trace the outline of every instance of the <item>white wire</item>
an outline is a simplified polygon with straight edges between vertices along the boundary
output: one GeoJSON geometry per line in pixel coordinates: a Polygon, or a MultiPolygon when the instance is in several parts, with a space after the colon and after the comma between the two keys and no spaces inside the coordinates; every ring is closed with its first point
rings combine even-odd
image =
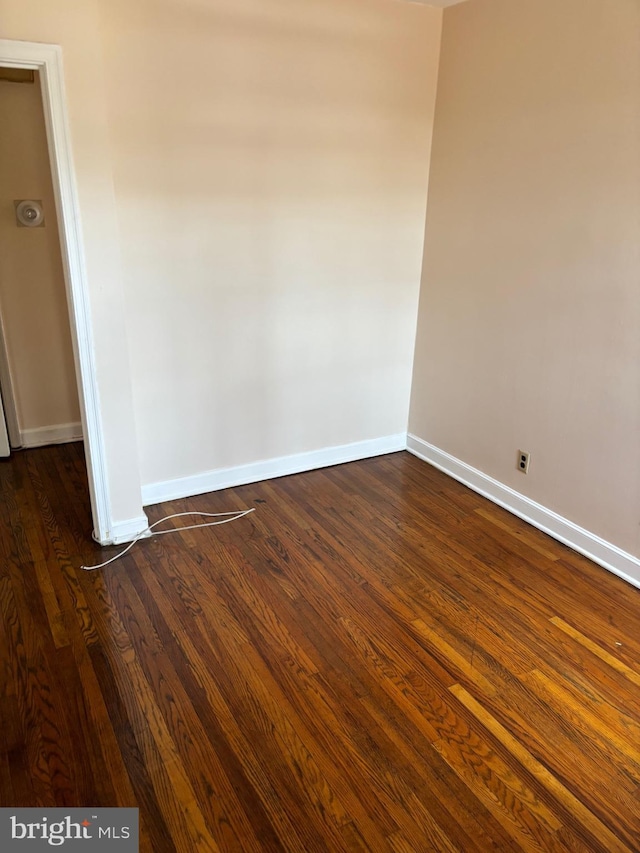
{"type": "Polygon", "coordinates": [[[255,511],[255,507],[243,511],[227,512],[223,513],[189,512],[185,512],[169,515],[155,522],[149,526],[141,533],[124,549],[119,553],[110,559],[102,563],[91,566],[81,566],[81,570],[91,571],[103,568],[117,560],[123,556],[139,541],[144,538],[149,538],[149,534],[152,536],[185,531],[203,527],[216,526],[237,520],[255,511]],[[210,522],[182,527],[173,528],[152,532],[155,527],[160,524],[171,519],[186,516],[215,517],[227,517],[220,521],[210,522]]]}

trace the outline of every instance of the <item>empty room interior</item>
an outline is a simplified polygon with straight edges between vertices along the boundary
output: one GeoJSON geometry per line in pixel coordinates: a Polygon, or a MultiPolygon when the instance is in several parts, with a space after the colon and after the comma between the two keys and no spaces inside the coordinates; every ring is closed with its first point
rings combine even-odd
{"type": "Polygon", "coordinates": [[[88,851],[92,844],[46,836],[48,820],[86,810],[85,840],[105,808],[138,821],[127,841],[142,851],[288,851],[633,853],[640,845],[640,0],[0,0],[0,850],[29,849],[29,837],[88,851]],[[15,823],[32,808],[40,823],[15,823]]]}

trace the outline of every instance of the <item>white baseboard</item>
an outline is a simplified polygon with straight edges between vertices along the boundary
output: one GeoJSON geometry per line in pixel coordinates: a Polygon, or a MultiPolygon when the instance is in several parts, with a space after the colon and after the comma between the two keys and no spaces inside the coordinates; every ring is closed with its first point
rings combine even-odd
{"type": "Polygon", "coordinates": [[[20,436],[21,446],[24,448],[32,448],[55,444],[66,443],[81,440],[83,439],[82,427],[80,423],[69,423],[32,429],[20,430],[20,436]]]}
{"type": "Polygon", "coordinates": [[[147,530],[149,523],[145,514],[135,518],[113,523],[104,540],[98,540],[94,531],[94,538],[102,545],[108,545],[125,543],[133,541],[147,530]]]}
{"type": "Polygon", "coordinates": [[[406,432],[390,436],[277,458],[231,468],[219,469],[183,478],[148,484],[142,487],[143,506],[174,500],[307,471],[400,451],[406,449],[406,432]]]}
{"type": "Polygon", "coordinates": [[[434,446],[409,433],[407,440],[407,450],[497,504],[635,586],[640,588],[640,559],[630,554],[583,528],[434,446]]]}

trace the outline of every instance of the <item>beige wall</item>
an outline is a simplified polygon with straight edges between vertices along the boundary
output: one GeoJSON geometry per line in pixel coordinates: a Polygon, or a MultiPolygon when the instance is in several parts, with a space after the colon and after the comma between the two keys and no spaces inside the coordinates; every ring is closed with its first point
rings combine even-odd
{"type": "Polygon", "coordinates": [[[640,286],[640,62],[638,57],[640,6],[636,0],[476,0],[446,11],[432,164],[425,259],[409,431],[636,555],[640,555],[640,286]],[[517,448],[531,452],[531,473],[525,477],[514,469],[517,448]]]}
{"type": "Polygon", "coordinates": [[[5,331],[7,351],[20,430],[27,430],[76,423],[80,418],[67,306],[39,82],[32,84],[19,84],[0,81],[0,310],[5,331]],[[42,199],[45,216],[45,228],[17,228],[13,200],[26,198],[42,199]]]}
{"type": "Polygon", "coordinates": [[[423,241],[430,144],[442,11],[388,0],[218,0],[110,1],[102,4],[110,130],[121,244],[124,261],[128,336],[143,484],[164,481],[218,468],[401,433],[406,430],[423,241]]]}

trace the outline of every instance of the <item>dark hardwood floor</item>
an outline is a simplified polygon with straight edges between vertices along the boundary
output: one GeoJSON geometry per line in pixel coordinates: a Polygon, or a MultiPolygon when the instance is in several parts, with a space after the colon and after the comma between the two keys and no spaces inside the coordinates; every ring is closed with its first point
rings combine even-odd
{"type": "Polygon", "coordinates": [[[213,512],[255,506],[255,513],[232,524],[146,540],[105,570],[88,574],[78,568],[116,553],[93,544],[81,444],[18,453],[0,465],[0,806],[139,806],[144,851],[449,851],[640,851],[640,592],[409,455],[403,453],[153,507],[150,520],[189,508],[213,512]]]}

